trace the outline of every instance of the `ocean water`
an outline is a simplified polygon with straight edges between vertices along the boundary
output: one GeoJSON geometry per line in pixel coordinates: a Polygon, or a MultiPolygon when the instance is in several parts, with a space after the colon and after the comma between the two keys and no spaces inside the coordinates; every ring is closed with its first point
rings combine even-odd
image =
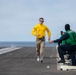
{"type": "MultiPolygon", "coordinates": [[[[9,47],[13,46],[24,47],[35,47],[36,45],[36,43],[34,42],[0,42],[0,47],[9,47]]],[[[50,44],[47,42],[45,44],[46,47],[55,47],[57,44],[54,43],[50,44]]]]}

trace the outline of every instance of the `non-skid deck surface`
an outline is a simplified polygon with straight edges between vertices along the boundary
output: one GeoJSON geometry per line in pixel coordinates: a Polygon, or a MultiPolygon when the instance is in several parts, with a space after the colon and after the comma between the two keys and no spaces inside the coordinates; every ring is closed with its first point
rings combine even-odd
{"type": "Polygon", "coordinates": [[[24,48],[23,48],[13,51],[0,55],[0,75],[73,75],[71,74],[76,75],[76,71],[58,71],[57,68],[57,61],[56,58],[57,60],[56,54],[57,56],[56,51],[54,47],[47,47],[45,48],[44,61],[43,63],[37,62],[36,60],[35,47],[26,47],[24,48]],[[54,57],[50,58],[51,54],[53,56],[54,57]],[[49,68],[46,67],[49,66],[49,68]]]}

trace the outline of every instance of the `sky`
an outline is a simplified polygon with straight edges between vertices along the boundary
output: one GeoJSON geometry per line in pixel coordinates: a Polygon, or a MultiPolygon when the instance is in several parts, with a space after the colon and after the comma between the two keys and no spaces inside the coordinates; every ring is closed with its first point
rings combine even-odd
{"type": "MultiPolygon", "coordinates": [[[[31,33],[33,27],[37,24],[38,24],[38,21],[40,17],[43,17],[45,21],[44,23],[50,30],[52,34],[51,37],[52,40],[56,39],[60,37],[60,30],[65,31],[64,28],[65,24],[70,24],[72,30],[76,31],[76,0],[0,0],[0,41],[35,41],[35,35],[34,37],[31,33]]],[[[47,40],[48,36],[47,38],[46,36],[46,42],[47,40]]]]}

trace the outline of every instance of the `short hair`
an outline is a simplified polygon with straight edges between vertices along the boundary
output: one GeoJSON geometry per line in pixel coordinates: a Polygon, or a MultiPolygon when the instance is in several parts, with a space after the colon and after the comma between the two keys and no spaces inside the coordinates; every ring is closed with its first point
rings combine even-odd
{"type": "Polygon", "coordinates": [[[39,21],[41,19],[44,20],[44,18],[40,17],[42,18],[39,18],[39,21]]]}
{"type": "Polygon", "coordinates": [[[63,31],[61,31],[59,32],[63,33],[63,31]]]}

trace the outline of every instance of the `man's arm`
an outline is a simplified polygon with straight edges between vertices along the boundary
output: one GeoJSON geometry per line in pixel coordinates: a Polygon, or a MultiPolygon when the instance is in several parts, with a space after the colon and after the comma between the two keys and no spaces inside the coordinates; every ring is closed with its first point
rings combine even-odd
{"type": "Polygon", "coordinates": [[[33,35],[37,37],[41,36],[40,35],[36,33],[37,29],[37,26],[35,26],[32,30],[32,35],[33,35]]]}
{"type": "Polygon", "coordinates": [[[46,27],[46,29],[48,36],[48,42],[50,39],[51,33],[48,27],[46,27]]]}
{"type": "Polygon", "coordinates": [[[32,35],[36,36],[36,28],[33,28],[32,31],[32,35]]]}
{"type": "Polygon", "coordinates": [[[55,43],[60,43],[64,40],[68,39],[69,38],[69,34],[67,33],[66,33],[60,37],[60,38],[52,41],[55,43]]]}

